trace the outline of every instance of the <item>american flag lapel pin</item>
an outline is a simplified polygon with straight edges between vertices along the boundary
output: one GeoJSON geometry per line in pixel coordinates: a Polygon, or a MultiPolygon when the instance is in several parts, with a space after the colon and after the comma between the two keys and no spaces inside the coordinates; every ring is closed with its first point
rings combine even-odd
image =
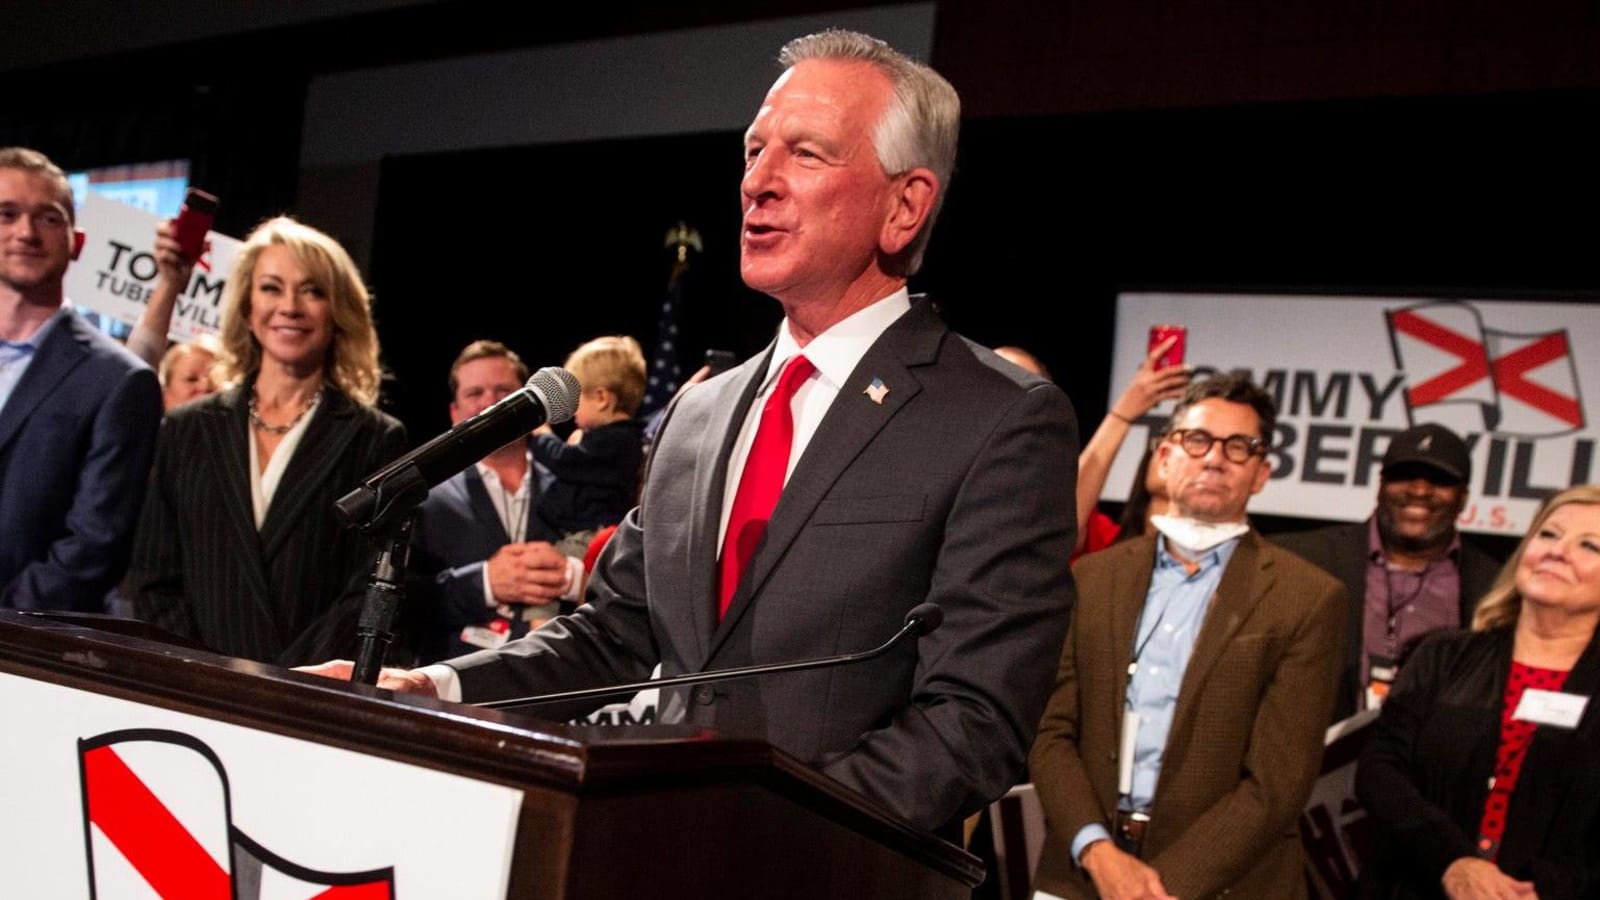
{"type": "Polygon", "coordinates": [[[879,377],[874,377],[871,383],[864,389],[863,393],[871,399],[875,404],[882,405],[884,398],[890,390],[879,377]]]}

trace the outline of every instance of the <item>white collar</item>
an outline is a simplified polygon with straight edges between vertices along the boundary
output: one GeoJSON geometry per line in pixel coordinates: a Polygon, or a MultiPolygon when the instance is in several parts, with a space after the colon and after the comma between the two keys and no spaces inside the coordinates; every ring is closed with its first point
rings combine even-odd
{"type": "Polygon", "coordinates": [[[905,286],[843,319],[812,339],[802,350],[790,332],[787,320],[780,324],[773,355],[759,394],[769,391],[783,367],[792,356],[802,352],[828,382],[836,386],[843,385],[862,358],[887,328],[911,308],[909,292],[905,286]]]}

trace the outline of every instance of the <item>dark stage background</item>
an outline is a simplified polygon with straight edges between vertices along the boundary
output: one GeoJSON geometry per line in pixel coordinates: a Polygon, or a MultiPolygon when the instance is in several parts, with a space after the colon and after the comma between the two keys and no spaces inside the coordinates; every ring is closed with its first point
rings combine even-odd
{"type": "MultiPolygon", "coordinates": [[[[1600,208],[1599,143],[1582,124],[1600,114],[1600,92],[1573,92],[1448,98],[1423,98],[967,121],[957,171],[923,271],[911,285],[933,295],[954,327],[983,344],[1019,343],[1040,355],[1073,399],[1087,435],[1105,412],[1116,292],[1131,287],[1424,292],[1588,300],[1600,283],[1594,266],[1592,210],[1600,208]]],[[[708,346],[749,356],[766,345],[779,318],[776,303],[743,287],[737,277],[739,133],[679,137],[518,148],[388,159],[383,166],[371,272],[386,360],[395,377],[388,398],[417,441],[447,427],[445,372],[456,351],[474,337],[496,337],[514,346],[532,366],[557,365],[579,342],[602,333],[631,333],[650,349],[670,263],[663,234],[681,218],[700,229],[707,249],[695,258],[683,308],[682,349],[688,373],[708,346]]]]}

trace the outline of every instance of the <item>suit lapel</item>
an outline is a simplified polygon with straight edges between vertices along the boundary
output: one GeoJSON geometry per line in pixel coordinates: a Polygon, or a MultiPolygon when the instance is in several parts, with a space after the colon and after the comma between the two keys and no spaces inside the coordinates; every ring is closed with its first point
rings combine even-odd
{"type": "MultiPolygon", "coordinates": [[[[911,309],[888,328],[868,350],[839,391],[786,484],[765,533],[712,640],[708,656],[714,654],[740,620],[793,541],[803,529],[819,503],[868,444],[921,389],[912,367],[933,363],[946,329],[926,303],[914,303],[911,309]],[[894,388],[875,402],[865,394],[875,378],[894,388]]],[[[723,469],[728,455],[723,453],[723,469]]]]}
{"type": "MultiPolygon", "coordinates": [[[[341,392],[326,386],[322,392],[318,411],[314,412],[298,445],[288,461],[282,477],[270,503],[261,530],[263,560],[273,558],[301,520],[312,498],[325,499],[327,495],[321,488],[339,462],[344,448],[351,442],[359,427],[354,404],[341,392]]],[[[332,515],[332,509],[318,512],[332,515]]]]}
{"type": "MultiPolygon", "coordinates": [[[[711,398],[713,412],[706,426],[707,434],[722,434],[722,441],[703,441],[694,468],[696,481],[692,495],[693,507],[690,546],[692,586],[688,592],[699,656],[690,670],[701,669],[709,659],[720,624],[716,612],[720,548],[718,539],[727,474],[739,433],[762,381],[770,366],[775,343],[745,365],[748,371],[722,390],[738,394],[733,403],[724,398],[711,398]]],[[[740,603],[737,594],[732,604],[740,603]]]]}
{"type": "MultiPolygon", "coordinates": [[[[254,384],[247,383],[241,388],[230,389],[222,394],[217,405],[207,409],[201,423],[203,446],[194,448],[200,459],[184,463],[211,467],[211,482],[220,486],[219,501],[237,538],[237,546],[244,549],[239,561],[250,589],[250,600],[259,610],[262,621],[277,624],[281,618],[269,602],[271,592],[265,569],[261,537],[255,526],[250,484],[248,441],[250,437],[247,416],[247,398],[254,384]]],[[[281,631],[275,638],[277,646],[287,645],[287,640],[281,631]]]]}
{"type": "Polygon", "coordinates": [[[1274,583],[1271,565],[1260,552],[1260,540],[1253,530],[1241,537],[1208,608],[1181,685],[1167,746],[1181,746],[1196,698],[1211,670],[1222,658],[1237,631],[1274,583]]]}
{"type": "Polygon", "coordinates": [[[69,312],[60,314],[50,332],[35,352],[34,357],[0,412],[0,449],[4,448],[14,437],[32,412],[55,390],[66,383],[69,373],[88,357],[87,344],[90,337],[79,329],[89,327],[69,312]]]}
{"type": "Polygon", "coordinates": [[[1147,598],[1155,564],[1156,538],[1153,532],[1132,545],[1141,549],[1128,551],[1134,556],[1129,565],[1116,567],[1112,574],[1112,588],[1108,595],[1112,600],[1110,606],[1110,643],[1107,651],[1116,666],[1115,683],[1117,688],[1109,698],[1113,705],[1113,721],[1120,723],[1125,708],[1129,678],[1128,667],[1132,663],[1138,622],[1147,598]]]}

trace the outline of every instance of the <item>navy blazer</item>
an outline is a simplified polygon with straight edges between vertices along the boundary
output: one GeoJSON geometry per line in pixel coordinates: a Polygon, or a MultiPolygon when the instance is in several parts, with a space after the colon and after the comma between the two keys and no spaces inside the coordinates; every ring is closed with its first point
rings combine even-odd
{"type": "MultiPolygon", "coordinates": [[[[1447,632],[1429,636],[1413,653],[1387,699],[1357,767],[1357,795],[1378,828],[1379,858],[1363,869],[1361,897],[1444,898],[1439,881],[1450,862],[1474,854],[1474,844],[1497,757],[1503,700],[1511,662],[1514,628],[1484,632],[1447,632]]],[[[1600,637],[1595,636],[1568,676],[1562,692],[1590,698],[1575,730],[1540,724],[1527,752],[1512,796],[1497,865],[1514,878],[1533,881],[1540,900],[1591,900],[1600,896],[1600,735],[1600,637]]]]}
{"type": "Polygon", "coordinates": [[[124,573],[146,485],[162,414],[159,384],[152,369],[69,309],[62,311],[0,413],[0,608],[103,612],[105,597],[124,573]]]}
{"type": "MultiPolygon", "coordinates": [[[[472,465],[431,490],[419,508],[414,543],[410,558],[406,605],[417,623],[419,656],[426,663],[480,649],[458,639],[462,627],[489,622],[495,613],[485,601],[484,570],[487,559],[511,541],[495,508],[476,466],[472,465]]],[[[531,510],[539,496],[536,473],[529,469],[531,498],[525,540],[556,542],[560,537],[531,510]]],[[[526,622],[513,622],[513,638],[526,632],[526,622]]]]}
{"type": "MultiPolygon", "coordinates": [[[[718,537],[729,457],[773,351],[677,394],[650,454],[641,504],[623,520],[593,573],[584,606],[499,649],[454,660],[465,700],[482,700],[641,680],[660,662],[664,675],[833,655],[875,647],[900,629],[910,609],[930,601],[945,611],[941,629],[859,665],[735,680],[662,694],[661,717],[762,739],[927,829],[945,826],[985,806],[1023,778],[1025,758],[1050,689],[1073,598],[1070,569],[1078,430],[1065,392],[950,332],[925,300],[916,302],[880,336],[849,375],[795,467],[724,618],[717,617],[718,537]]],[[[563,718],[584,711],[544,709],[563,718]]]]}

